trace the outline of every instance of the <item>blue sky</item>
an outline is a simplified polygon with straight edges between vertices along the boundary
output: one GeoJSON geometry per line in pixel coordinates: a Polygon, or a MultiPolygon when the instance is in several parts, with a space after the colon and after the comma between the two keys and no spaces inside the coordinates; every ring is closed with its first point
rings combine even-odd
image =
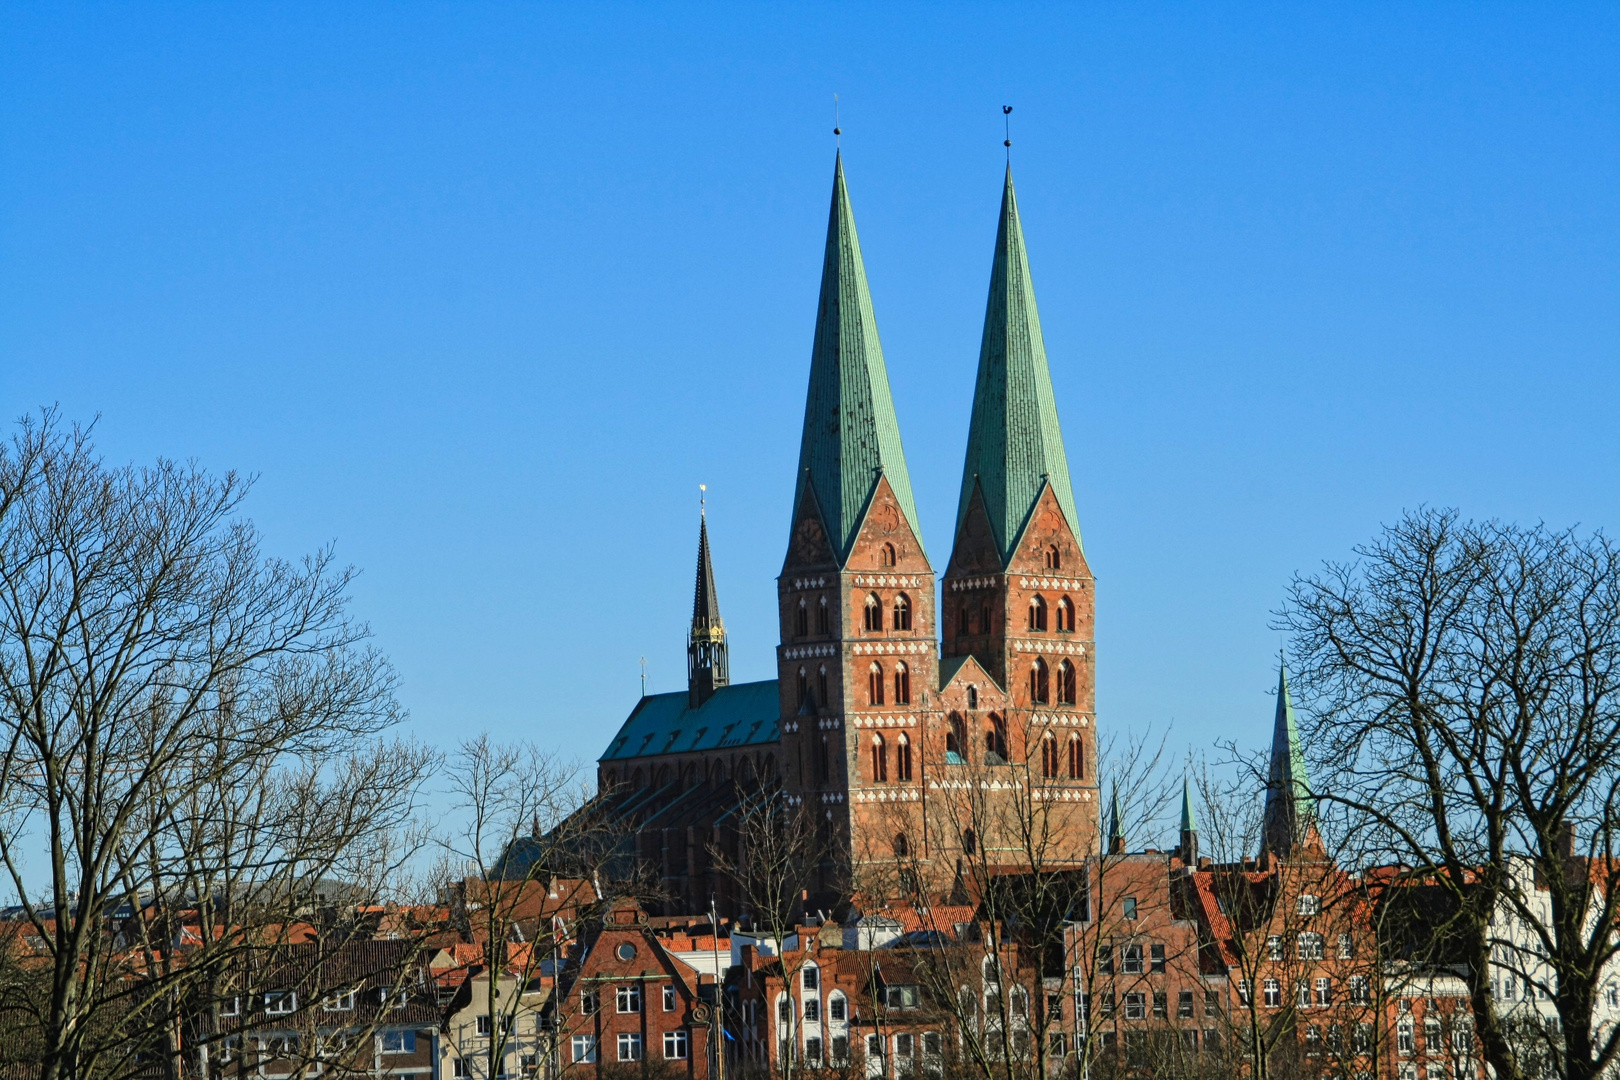
{"type": "Polygon", "coordinates": [[[1620,385],[1620,10],[1577,5],[887,7],[387,4],[0,7],[0,405],[10,417],[49,403],[89,420],[113,460],[189,457],[260,476],[248,509],[276,553],[292,556],[329,542],[362,570],[354,605],[397,664],[415,732],[443,745],[478,727],[592,760],[636,699],[641,655],[654,691],[682,686],[699,482],[708,483],[719,590],[738,681],[772,675],[774,581],[785,546],[832,166],[832,94],[841,95],[846,166],[927,548],[942,570],[951,538],[1003,166],[1001,105],[1014,104],[1014,168],[1087,552],[1098,578],[1099,723],[1119,730],[1171,723],[1177,749],[1267,738],[1278,634],[1268,626],[1291,574],[1347,552],[1409,506],[1456,505],[1469,515],[1613,527],[1620,517],[1614,408],[1620,385]]]}

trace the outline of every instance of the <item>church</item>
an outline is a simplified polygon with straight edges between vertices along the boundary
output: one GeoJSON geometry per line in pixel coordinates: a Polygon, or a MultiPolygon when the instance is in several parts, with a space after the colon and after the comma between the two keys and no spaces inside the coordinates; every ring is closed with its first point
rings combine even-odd
{"type": "Polygon", "coordinates": [[[1086,560],[1010,169],[1003,190],[953,542],[941,578],[923,543],[841,158],[835,170],[793,505],[777,587],[780,632],[775,680],[733,684],[705,519],[700,524],[686,691],[642,696],[598,760],[598,789],[634,827],[637,858],[661,878],[670,910],[736,909],[737,902],[709,854],[747,793],[778,789],[791,806],[810,807],[824,836],[812,904],[833,908],[863,867],[902,858],[945,882],[963,857],[1005,851],[1009,871],[1018,868],[1018,844],[962,825],[964,800],[1005,800],[1010,808],[1038,799],[1061,842],[1059,861],[1075,864],[1099,851],[1093,576],[1086,560]]]}

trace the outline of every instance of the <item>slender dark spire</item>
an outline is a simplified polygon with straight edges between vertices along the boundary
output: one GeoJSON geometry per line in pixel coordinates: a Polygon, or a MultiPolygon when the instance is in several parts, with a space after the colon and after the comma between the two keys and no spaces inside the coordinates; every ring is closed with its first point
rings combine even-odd
{"type": "Polygon", "coordinates": [[[1119,854],[1125,852],[1125,837],[1122,814],[1116,786],[1111,798],[1108,850],[1109,854],[1119,854]]]}
{"type": "Polygon", "coordinates": [[[807,486],[812,489],[838,563],[846,561],[880,476],[886,477],[919,544],[922,540],[907,469],[840,155],[836,165],[794,503],[797,514],[807,486]]]}
{"type": "Polygon", "coordinates": [[[693,613],[688,644],[689,676],[689,703],[692,708],[701,707],[718,688],[729,684],[728,649],[725,630],[720,614],[706,527],[706,510],[700,514],[700,526],[693,613]]]}
{"type": "Polygon", "coordinates": [[[1198,857],[1198,828],[1192,802],[1189,782],[1184,778],[1182,797],[1180,829],[1180,854],[1184,864],[1195,865],[1198,857]]]}
{"type": "Polygon", "coordinates": [[[1280,663],[1275,716],[1263,822],[1263,848],[1279,855],[1288,855],[1315,818],[1316,808],[1309,784],[1304,755],[1291,698],[1285,665],[1280,663]]]}
{"type": "Polygon", "coordinates": [[[957,530],[962,526],[976,484],[980,490],[995,539],[1004,561],[1009,558],[1044,488],[1048,482],[1078,542],[1080,531],[1010,167],[1005,180],[958,511],[957,530]]]}

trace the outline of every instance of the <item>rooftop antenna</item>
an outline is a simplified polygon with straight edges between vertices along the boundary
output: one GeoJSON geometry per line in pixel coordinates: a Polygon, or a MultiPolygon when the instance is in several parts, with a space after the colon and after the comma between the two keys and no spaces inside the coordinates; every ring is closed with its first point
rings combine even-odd
{"type": "Polygon", "coordinates": [[[841,129],[838,94],[834,93],[835,111],[835,126],[833,130],[835,137],[835,146],[841,150],[841,129]]]}
{"type": "Polygon", "coordinates": [[[1006,149],[1007,161],[1010,166],[1010,148],[1012,144],[1010,137],[1010,114],[1013,110],[1013,107],[1009,105],[1004,105],[1002,109],[1004,117],[1004,146],[1006,149]]]}
{"type": "Polygon", "coordinates": [[[641,692],[642,697],[646,697],[647,681],[647,661],[645,655],[640,658],[640,670],[641,692]]]}

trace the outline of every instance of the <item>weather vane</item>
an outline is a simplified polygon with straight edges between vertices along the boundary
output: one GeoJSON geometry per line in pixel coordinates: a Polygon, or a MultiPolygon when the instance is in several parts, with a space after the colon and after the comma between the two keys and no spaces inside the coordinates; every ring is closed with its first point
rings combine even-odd
{"type": "Polygon", "coordinates": [[[834,93],[835,113],[835,126],[833,130],[836,146],[841,150],[841,129],[838,94],[834,93]]]}
{"type": "Polygon", "coordinates": [[[1013,110],[1013,107],[1009,105],[1004,105],[1002,109],[1004,116],[1004,128],[1005,132],[1004,143],[1009,163],[1010,163],[1010,148],[1012,144],[1010,137],[1010,114],[1013,110]]]}

